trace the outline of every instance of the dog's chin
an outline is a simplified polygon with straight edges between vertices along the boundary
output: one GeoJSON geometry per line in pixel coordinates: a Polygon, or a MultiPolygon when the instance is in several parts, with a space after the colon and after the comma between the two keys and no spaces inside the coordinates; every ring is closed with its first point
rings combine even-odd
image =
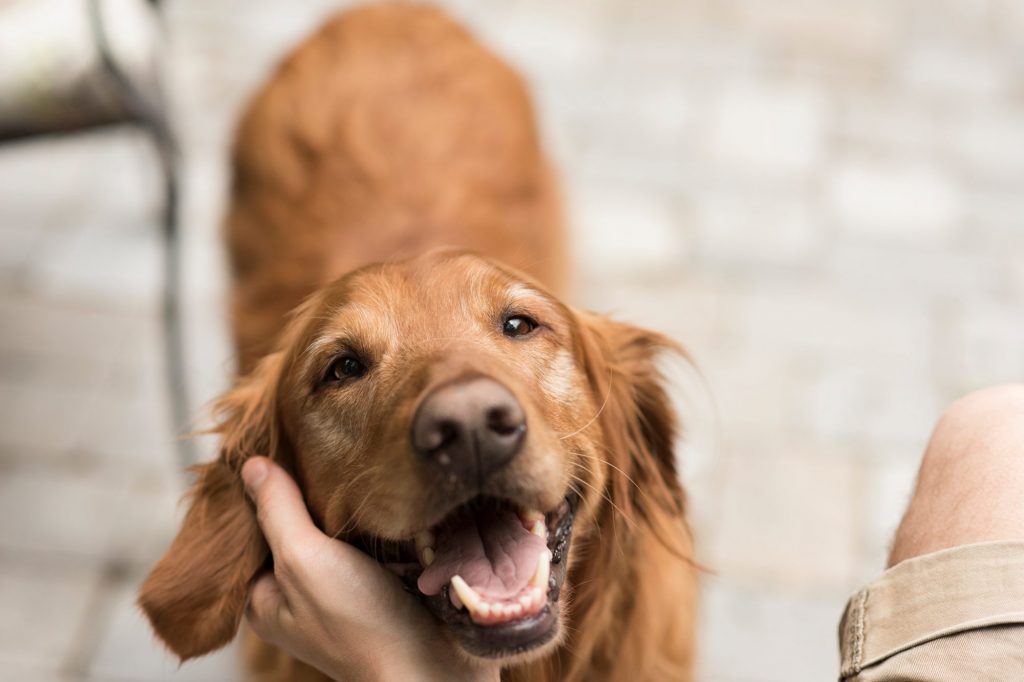
{"type": "MultiPolygon", "coordinates": [[[[522,662],[542,656],[560,642],[563,629],[561,599],[569,562],[569,552],[578,497],[570,493],[556,508],[545,513],[520,511],[514,502],[488,497],[478,497],[452,510],[441,523],[409,540],[397,543],[357,537],[350,541],[366,550],[374,548],[372,555],[400,577],[407,590],[419,598],[469,658],[491,661],[498,659],[509,663],[522,662]],[[468,572],[465,578],[454,574],[461,561],[445,555],[447,539],[449,554],[459,556],[457,540],[466,536],[468,526],[482,537],[487,533],[502,534],[498,539],[511,544],[521,533],[511,539],[493,518],[500,515],[507,526],[509,513],[514,513],[533,537],[523,540],[537,556],[536,568],[520,588],[513,575],[511,589],[504,581],[498,585],[505,590],[500,594],[491,593],[479,573],[468,572]]],[[[502,568],[509,568],[507,556],[502,568]]],[[[466,561],[471,572],[474,565],[466,561]]]]}

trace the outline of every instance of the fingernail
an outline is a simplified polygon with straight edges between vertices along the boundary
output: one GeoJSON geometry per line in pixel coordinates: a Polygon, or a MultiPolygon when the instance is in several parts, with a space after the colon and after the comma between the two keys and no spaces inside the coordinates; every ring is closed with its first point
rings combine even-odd
{"type": "Polygon", "coordinates": [[[253,458],[246,461],[242,469],[241,474],[247,491],[250,497],[254,497],[265,479],[269,471],[267,464],[260,458],[253,458]]]}

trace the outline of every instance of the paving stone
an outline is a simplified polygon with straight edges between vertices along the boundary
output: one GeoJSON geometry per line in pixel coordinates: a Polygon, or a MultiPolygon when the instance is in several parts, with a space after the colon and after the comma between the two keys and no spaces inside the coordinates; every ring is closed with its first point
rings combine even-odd
{"type": "Polygon", "coordinates": [[[157,224],[135,218],[110,230],[101,231],[81,230],[70,236],[59,234],[46,235],[42,248],[48,256],[37,260],[27,273],[29,288],[45,298],[76,302],[99,302],[104,305],[114,304],[128,310],[143,309],[153,305],[157,299],[162,281],[157,224]],[[96,268],[98,262],[117,263],[116,267],[96,268]]]}
{"type": "MultiPolygon", "coordinates": [[[[968,249],[949,249],[934,245],[911,249],[897,248],[881,243],[852,243],[829,251],[824,264],[837,288],[852,297],[867,296],[883,298],[890,302],[901,302],[913,306],[927,305],[928,301],[974,300],[980,297],[998,296],[1005,284],[998,264],[999,256],[968,249]]],[[[1006,239],[993,239],[1005,244],[1006,239]]]]}
{"type": "Polygon", "coordinates": [[[680,267],[687,251],[687,243],[682,230],[683,224],[674,210],[672,202],[654,192],[631,191],[621,188],[611,190],[588,186],[574,192],[575,208],[574,222],[581,236],[575,240],[578,261],[586,270],[612,274],[675,270],[680,267]]]}
{"type": "Polygon", "coordinates": [[[1024,326],[1021,322],[1020,305],[985,304],[966,306],[962,311],[958,326],[959,350],[956,360],[960,387],[965,391],[991,384],[1020,381],[1024,376],[1024,326]]]}
{"type": "Polygon", "coordinates": [[[104,476],[38,472],[16,472],[5,475],[0,481],[0,548],[11,553],[29,553],[58,559],[70,556],[103,558],[110,531],[116,522],[120,509],[121,492],[118,483],[104,476]]]}
{"type": "Polygon", "coordinates": [[[826,227],[812,209],[807,197],[799,195],[736,196],[736,192],[720,192],[700,197],[696,211],[698,249],[701,256],[711,262],[721,260],[731,263],[798,265],[809,262],[823,246],[826,227]]]}
{"type": "Polygon", "coordinates": [[[98,574],[93,570],[82,569],[72,570],[31,561],[5,562],[0,563],[0,602],[5,606],[0,611],[0,660],[12,662],[27,669],[34,668],[41,676],[54,675],[64,658],[72,653],[98,583],[98,574]]]}
{"type": "Polygon", "coordinates": [[[910,40],[917,42],[931,42],[954,39],[959,44],[987,46],[996,41],[999,30],[1011,8],[1000,9],[999,4],[1014,4],[1012,0],[1004,3],[987,1],[981,2],[964,2],[960,0],[915,0],[909,4],[910,40]]]}
{"type": "Polygon", "coordinates": [[[917,305],[879,295],[867,297],[860,292],[843,293],[820,286],[812,288],[801,282],[787,282],[780,280],[764,280],[744,293],[731,296],[731,314],[725,316],[726,332],[738,347],[748,351],[769,352],[776,358],[794,357],[808,365],[814,358],[832,354],[843,356],[856,354],[898,358],[905,363],[923,363],[928,360],[921,351],[929,346],[931,328],[928,312],[917,305]]]}
{"type": "Polygon", "coordinates": [[[948,147],[954,158],[963,169],[987,180],[997,187],[1018,187],[1024,172],[1024,156],[1018,151],[1024,148],[1024,106],[1004,109],[977,108],[966,116],[958,125],[951,129],[948,139],[948,147]]]}
{"type": "Polygon", "coordinates": [[[928,158],[946,145],[946,140],[955,126],[955,115],[943,107],[929,106],[930,102],[919,97],[911,97],[902,92],[885,92],[868,94],[860,90],[835,92],[838,102],[836,106],[836,146],[842,152],[863,154],[868,153],[880,155],[899,153],[928,158]]]}
{"type": "Polygon", "coordinates": [[[136,680],[178,682],[241,682],[245,679],[239,664],[241,657],[239,647],[235,644],[214,653],[181,665],[155,638],[146,619],[135,604],[137,584],[131,583],[116,588],[109,596],[111,618],[89,667],[90,679],[128,682],[136,680]]]}
{"type": "Polygon", "coordinates": [[[903,57],[903,63],[898,69],[898,77],[906,87],[920,90],[923,96],[937,96],[954,99],[966,97],[974,100],[1004,96],[1012,85],[1009,69],[993,49],[964,49],[946,45],[927,44],[914,47],[903,57]]]}
{"type": "Polygon", "coordinates": [[[37,384],[5,384],[0,395],[0,445],[4,452],[12,452],[22,448],[30,450],[44,443],[50,450],[61,452],[69,448],[75,441],[86,420],[86,410],[95,391],[88,387],[82,388],[66,387],[58,388],[37,384]]]}
{"type": "Polygon", "coordinates": [[[727,441],[723,447],[726,457],[720,520],[716,536],[709,539],[709,568],[723,575],[750,581],[767,589],[769,585],[806,590],[844,588],[850,584],[857,553],[858,520],[855,514],[855,501],[860,489],[856,463],[825,441],[818,445],[762,439],[754,442],[727,441]]]}
{"type": "Polygon", "coordinates": [[[820,92],[809,88],[780,87],[772,88],[755,84],[734,84],[726,87],[711,104],[710,125],[706,140],[708,158],[712,163],[720,164],[742,174],[808,173],[823,154],[827,119],[827,105],[820,92]]]}
{"type": "Polygon", "coordinates": [[[31,354],[47,356],[53,360],[102,363],[121,362],[137,356],[151,339],[134,337],[147,324],[153,326],[152,322],[128,311],[61,303],[41,300],[18,293],[0,296],[0,316],[5,322],[0,328],[0,353],[31,354]]]}
{"type": "Polygon", "coordinates": [[[836,679],[839,667],[836,629],[847,597],[845,592],[810,594],[798,591],[773,590],[729,580],[727,576],[707,577],[702,592],[701,621],[702,653],[699,678],[713,682],[725,680],[769,682],[786,682],[836,679]]]}
{"type": "Polygon", "coordinates": [[[964,209],[962,188],[953,178],[929,165],[900,164],[850,159],[838,164],[828,181],[828,198],[840,226],[851,234],[865,238],[928,244],[943,240],[956,231],[964,209]]]}
{"type": "Polygon", "coordinates": [[[927,375],[911,368],[861,361],[847,363],[832,363],[809,380],[809,388],[802,396],[801,421],[807,430],[821,438],[862,440],[869,443],[902,443],[922,447],[942,409],[939,392],[928,383],[927,375]]]}
{"type": "Polygon", "coordinates": [[[22,680],[34,682],[78,682],[75,677],[66,675],[60,671],[60,661],[46,660],[45,658],[33,659],[17,653],[13,654],[0,650],[0,665],[4,671],[5,677],[12,680],[22,680]]]}

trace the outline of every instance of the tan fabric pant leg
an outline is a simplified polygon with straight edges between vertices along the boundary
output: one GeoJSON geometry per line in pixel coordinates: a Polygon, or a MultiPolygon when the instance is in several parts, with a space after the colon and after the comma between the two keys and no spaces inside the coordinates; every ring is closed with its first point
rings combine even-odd
{"type": "Polygon", "coordinates": [[[879,579],[850,598],[840,626],[841,678],[843,682],[975,682],[1024,680],[1024,541],[983,543],[958,547],[904,561],[884,573],[879,579]]]}

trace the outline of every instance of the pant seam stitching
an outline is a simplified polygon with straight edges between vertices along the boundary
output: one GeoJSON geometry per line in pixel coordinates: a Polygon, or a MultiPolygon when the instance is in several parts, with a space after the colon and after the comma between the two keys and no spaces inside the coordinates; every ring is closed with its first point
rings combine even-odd
{"type": "Polygon", "coordinates": [[[862,667],[863,661],[866,612],[866,604],[868,597],[868,590],[864,589],[858,595],[853,632],[853,642],[851,660],[853,672],[859,673],[862,667]]]}

